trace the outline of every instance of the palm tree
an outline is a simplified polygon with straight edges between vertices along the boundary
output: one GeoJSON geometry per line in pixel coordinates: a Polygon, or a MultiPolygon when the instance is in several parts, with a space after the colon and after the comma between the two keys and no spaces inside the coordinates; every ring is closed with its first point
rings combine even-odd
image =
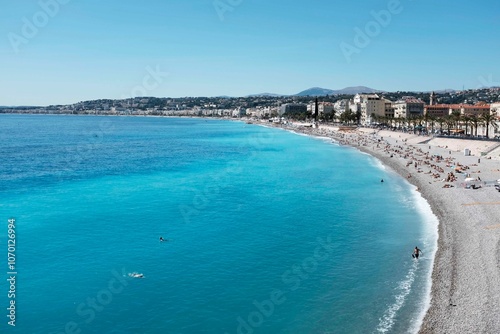
{"type": "Polygon", "coordinates": [[[465,134],[467,137],[468,133],[468,129],[470,122],[471,124],[471,119],[470,115],[466,114],[465,113],[464,117],[462,117],[463,122],[465,126],[465,134]]]}
{"type": "Polygon", "coordinates": [[[473,114],[471,115],[470,116],[470,121],[472,125],[472,128],[475,128],[475,132],[474,136],[478,136],[477,135],[478,126],[481,124],[481,120],[477,115],[473,114]]]}
{"type": "Polygon", "coordinates": [[[330,118],[333,124],[335,122],[336,118],[336,110],[334,109],[332,109],[330,116],[330,118]]]}
{"type": "Polygon", "coordinates": [[[431,126],[431,133],[434,133],[434,126],[436,122],[436,117],[432,115],[426,115],[425,118],[426,118],[425,123],[426,121],[426,128],[427,126],[427,122],[430,122],[431,126]]]}
{"type": "Polygon", "coordinates": [[[453,126],[454,126],[455,122],[455,117],[453,115],[449,115],[445,117],[445,120],[444,120],[447,126],[448,132],[449,135],[450,133],[450,131],[453,126]]]}
{"type": "Polygon", "coordinates": [[[361,111],[357,111],[354,115],[354,119],[358,125],[361,123],[361,118],[362,114],[361,111]]]}
{"type": "Polygon", "coordinates": [[[383,127],[387,127],[388,126],[387,122],[388,124],[388,117],[384,116],[379,116],[379,122],[381,123],[383,127]]]}
{"type": "Polygon", "coordinates": [[[489,126],[492,125],[495,129],[499,126],[496,123],[496,112],[491,113],[487,112],[485,112],[479,116],[480,119],[484,124],[486,128],[486,138],[489,138],[489,126]]]}
{"type": "MultiPolygon", "coordinates": [[[[424,125],[423,127],[422,122],[425,122],[425,118],[424,115],[420,115],[416,116],[416,121],[418,124],[420,134],[424,128],[424,125]]],[[[425,123],[425,129],[427,129],[427,123],[425,123]]]]}
{"type": "Polygon", "coordinates": [[[406,118],[404,120],[405,124],[407,128],[411,127],[412,123],[412,120],[409,114],[407,114],[406,118]]]}
{"type": "Polygon", "coordinates": [[[345,110],[347,111],[342,112],[339,117],[341,122],[348,124],[352,121],[353,117],[353,115],[355,119],[355,114],[351,111],[349,110],[345,110]]]}
{"type": "Polygon", "coordinates": [[[416,132],[416,129],[418,121],[418,116],[410,116],[409,121],[411,127],[412,125],[413,130],[413,134],[417,133],[416,132]]]}
{"type": "Polygon", "coordinates": [[[438,117],[436,120],[437,124],[438,123],[440,127],[440,131],[442,134],[443,130],[443,125],[445,122],[445,118],[443,117],[438,117]]]}
{"type": "Polygon", "coordinates": [[[460,122],[461,118],[461,112],[458,110],[454,110],[451,114],[451,118],[455,121],[455,126],[457,130],[459,127],[460,122]]]}

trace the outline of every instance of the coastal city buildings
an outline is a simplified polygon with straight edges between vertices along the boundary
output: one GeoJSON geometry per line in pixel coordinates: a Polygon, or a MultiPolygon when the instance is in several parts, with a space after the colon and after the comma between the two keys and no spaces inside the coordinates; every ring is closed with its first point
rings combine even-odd
{"type": "MultiPolygon", "coordinates": [[[[287,103],[280,106],[279,115],[281,116],[287,113],[292,113],[290,114],[298,113],[302,113],[307,112],[307,105],[299,103],[287,103]]],[[[314,113],[314,108],[313,111],[314,113]]]]}
{"type": "Polygon", "coordinates": [[[381,116],[385,116],[385,100],[376,94],[356,94],[353,99],[352,104],[356,105],[355,109],[361,113],[361,124],[372,124],[372,117],[381,116]]]}
{"type": "Polygon", "coordinates": [[[423,101],[412,96],[406,96],[393,103],[394,111],[394,118],[408,118],[420,116],[424,114],[424,107],[425,103],[423,101]]]}
{"type": "MultiPolygon", "coordinates": [[[[479,128],[483,127],[482,122],[486,122],[484,115],[489,114],[493,123],[488,126],[488,134],[495,137],[499,132],[497,124],[500,124],[500,88],[487,88],[457,91],[424,93],[394,92],[365,93],[318,96],[318,122],[341,122],[366,126],[389,124],[396,127],[403,126],[411,127],[428,126],[430,131],[443,128],[454,127],[458,130],[470,127],[470,118],[478,118],[479,128]]],[[[256,119],[273,119],[277,117],[306,121],[314,119],[315,104],[316,96],[286,96],[260,95],[243,97],[193,97],[173,98],[137,97],[118,100],[106,99],[84,101],[67,105],[55,105],[44,107],[0,107],[0,113],[61,114],[99,115],[187,116],[238,118],[245,117],[256,119]]],[[[486,135],[486,130],[478,132],[486,135]]]]}

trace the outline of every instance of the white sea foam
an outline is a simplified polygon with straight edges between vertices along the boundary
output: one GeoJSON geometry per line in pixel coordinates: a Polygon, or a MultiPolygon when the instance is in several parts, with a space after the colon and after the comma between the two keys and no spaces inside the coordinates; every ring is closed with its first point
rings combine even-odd
{"type": "Polygon", "coordinates": [[[419,265],[419,261],[413,261],[411,268],[403,280],[398,285],[394,303],[387,309],[382,317],[376,330],[380,333],[387,333],[391,329],[395,322],[395,318],[398,312],[404,304],[408,295],[411,291],[411,288],[415,279],[415,274],[417,270],[419,265]]]}
{"type": "Polygon", "coordinates": [[[437,250],[438,230],[438,219],[432,211],[428,202],[423,198],[419,192],[415,191],[416,187],[412,185],[408,185],[412,188],[411,196],[402,196],[401,200],[402,204],[413,206],[418,212],[424,225],[424,230],[423,237],[419,241],[425,254],[425,258],[429,258],[431,261],[413,261],[412,265],[404,280],[399,283],[396,292],[393,303],[388,308],[380,319],[376,332],[383,333],[389,332],[393,326],[398,312],[403,306],[411,290],[418,269],[425,272],[425,284],[421,295],[417,297],[422,299],[418,304],[422,306],[417,316],[408,329],[408,333],[418,333],[426,313],[430,305],[431,296],[430,295],[432,283],[432,271],[435,254],[437,250]]]}
{"type": "Polygon", "coordinates": [[[371,166],[372,166],[381,170],[386,171],[387,169],[387,167],[378,159],[367,153],[360,151],[358,152],[364,155],[366,155],[370,157],[369,161],[371,166]]]}
{"type": "Polygon", "coordinates": [[[433,212],[429,204],[425,198],[423,198],[419,192],[414,191],[414,201],[417,209],[421,216],[424,223],[424,237],[421,243],[423,244],[422,249],[425,249],[425,258],[429,257],[431,260],[425,262],[426,282],[423,293],[422,307],[419,314],[416,319],[411,325],[410,330],[411,333],[418,333],[426,313],[430,306],[432,281],[432,271],[434,264],[435,257],[438,247],[438,227],[439,221],[437,217],[433,212]]]}

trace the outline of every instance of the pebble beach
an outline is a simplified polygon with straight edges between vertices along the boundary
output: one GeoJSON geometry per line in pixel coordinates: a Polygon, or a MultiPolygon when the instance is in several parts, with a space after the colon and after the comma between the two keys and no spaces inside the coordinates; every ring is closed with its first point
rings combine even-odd
{"type": "Polygon", "coordinates": [[[436,138],[392,131],[366,128],[343,128],[321,125],[318,129],[297,124],[290,124],[283,127],[289,130],[314,136],[329,137],[341,144],[356,148],[375,157],[413,184],[431,206],[433,213],[439,218],[439,230],[438,249],[435,257],[432,278],[431,301],[420,329],[419,333],[500,333],[500,246],[500,193],[494,186],[500,178],[500,143],[492,141],[480,141],[444,138],[436,138]]]}

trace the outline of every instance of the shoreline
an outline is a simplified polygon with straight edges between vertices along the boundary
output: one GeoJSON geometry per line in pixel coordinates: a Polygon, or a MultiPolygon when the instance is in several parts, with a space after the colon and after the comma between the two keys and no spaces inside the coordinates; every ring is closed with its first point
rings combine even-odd
{"type": "Polygon", "coordinates": [[[427,297],[425,314],[420,320],[419,334],[452,332],[467,333],[489,333],[500,332],[500,234],[500,194],[493,186],[494,182],[500,178],[500,161],[496,160],[496,156],[466,156],[458,149],[451,149],[454,141],[461,141],[460,144],[470,144],[459,139],[447,139],[444,146],[442,141],[427,137],[384,130],[365,129],[361,128],[354,131],[342,132],[335,127],[323,126],[319,129],[291,126],[274,126],[287,130],[316,137],[327,137],[372,156],[414,185],[431,208],[432,212],[438,219],[438,232],[437,249],[434,255],[431,279],[430,296],[427,297]],[[464,188],[470,184],[465,182],[466,177],[478,178],[482,181],[472,183],[482,187],[478,189],[464,188]],[[447,181],[449,173],[453,173],[453,177],[447,181]]]}

